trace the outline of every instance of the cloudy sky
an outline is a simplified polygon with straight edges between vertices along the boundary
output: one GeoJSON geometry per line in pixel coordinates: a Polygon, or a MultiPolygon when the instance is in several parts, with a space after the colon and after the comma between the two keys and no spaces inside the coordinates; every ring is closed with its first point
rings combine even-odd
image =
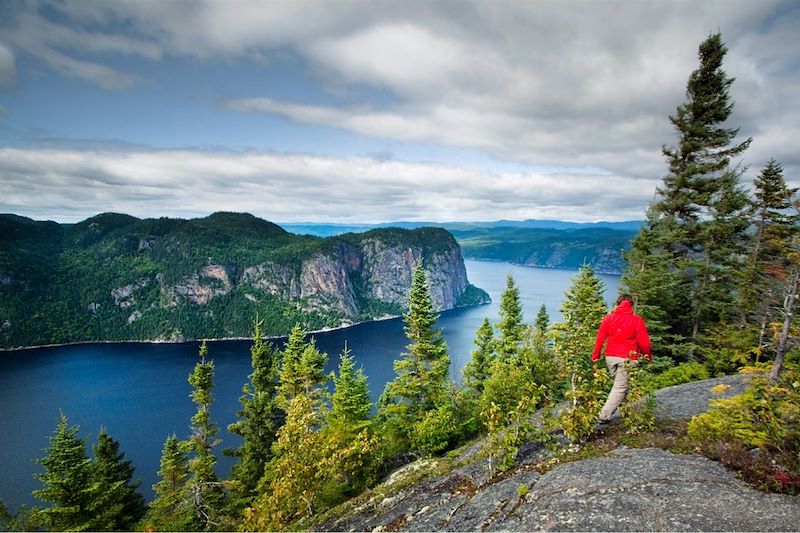
{"type": "Polygon", "coordinates": [[[106,210],[141,216],[202,216],[218,210],[245,211],[273,221],[376,222],[399,220],[447,221],[546,218],[581,221],[641,219],[666,169],[660,147],[677,141],[667,118],[683,100],[687,77],[697,65],[697,45],[712,32],[721,31],[729,50],[724,69],[736,79],[731,91],[736,106],[729,124],[754,141],[742,160],[749,181],[772,156],[784,165],[787,181],[800,186],[800,3],[764,0],[583,2],[501,1],[139,1],[5,1],[0,4],[0,211],[70,223],[106,210]]]}

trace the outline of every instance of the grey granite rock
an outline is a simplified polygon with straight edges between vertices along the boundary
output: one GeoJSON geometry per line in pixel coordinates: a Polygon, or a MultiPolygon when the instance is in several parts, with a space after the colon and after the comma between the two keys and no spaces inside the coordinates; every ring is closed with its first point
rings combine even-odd
{"type": "MultiPolygon", "coordinates": [[[[531,466],[549,454],[547,449],[535,444],[523,446],[516,458],[516,465],[510,472],[492,477],[487,458],[481,458],[482,442],[477,442],[454,460],[455,468],[448,474],[426,479],[383,499],[379,496],[316,529],[359,531],[796,531],[800,529],[800,501],[797,497],[764,493],[748,487],[719,464],[700,456],[676,455],[660,449],[630,449],[622,447],[600,457],[563,464],[541,475],[531,466]]],[[[729,376],[666,388],[656,394],[661,420],[685,420],[708,409],[710,400],[742,393],[747,382],[744,376],[729,376]]],[[[432,468],[420,460],[420,468],[432,468]]]]}
{"type": "Polygon", "coordinates": [[[744,393],[746,387],[747,377],[742,375],[731,375],[683,384],[665,388],[655,392],[656,404],[656,419],[661,420],[688,420],[697,415],[709,410],[711,401],[715,399],[727,398],[744,393]],[[715,392],[711,390],[720,385],[724,385],[722,392],[715,392]]]}

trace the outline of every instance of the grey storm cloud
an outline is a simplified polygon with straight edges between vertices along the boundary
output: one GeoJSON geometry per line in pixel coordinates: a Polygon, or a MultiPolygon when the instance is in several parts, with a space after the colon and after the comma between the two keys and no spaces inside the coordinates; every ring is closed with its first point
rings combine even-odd
{"type": "MultiPolygon", "coordinates": [[[[415,218],[463,219],[456,209],[497,217],[616,218],[640,218],[665,170],[660,146],[674,144],[676,138],[667,118],[683,100],[687,77],[697,64],[697,44],[719,28],[730,50],[724,69],[736,79],[731,92],[736,105],[730,125],[741,127],[740,138],[755,138],[743,162],[753,174],[773,156],[784,165],[786,178],[797,185],[800,157],[795,141],[800,135],[800,3],[776,0],[536,2],[520,1],[290,2],[226,1],[161,2],[78,0],[53,3],[26,3],[4,23],[0,57],[0,80],[14,75],[13,50],[24,50],[53,68],[110,89],[124,89],[148,82],[107,62],[110,54],[122,54],[154,61],[189,57],[196,59],[247,57],[269,73],[271,56],[289,49],[304,60],[311,75],[334,95],[362,85],[392,94],[391,102],[341,106],[275,99],[258,94],[242,94],[220,104],[231,112],[276,114],[298,123],[331,126],[367,136],[476,149],[497,158],[551,171],[510,174],[458,166],[284,154],[184,151],[188,168],[173,163],[165,152],[132,150],[119,160],[91,150],[46,152],[41,161],[42,183],[61,177],[95,182],[96,186],[81,193],[84,202],[96,201],[111,184],[141,209],[171,209],[156,199],[164,181],[197,192],[195,211],[219,208],[212,196],[226,190],[255,196],[235,200],[237,207],[266,214],[263,201],[268,202],[276,220],[341,219],[356,211],[362,219],[415,218]],[[328,201],[313,197],[315,187],[323,187],[328,201]],[[69,165],[69,158],[79,158],[89,169],[69,165]],[[41,4],[61,16],[42,16],[41,4]],[[351,196],[356,210],[343,205],[351,196]],[[207,173],[204,163],[220,173],[207,173]]],[[[4,151],[2,165],[5,209],[13,208],[11,151],[4,151]]],[[[15,154],[29,163],[33,152],[15,154]]]]}

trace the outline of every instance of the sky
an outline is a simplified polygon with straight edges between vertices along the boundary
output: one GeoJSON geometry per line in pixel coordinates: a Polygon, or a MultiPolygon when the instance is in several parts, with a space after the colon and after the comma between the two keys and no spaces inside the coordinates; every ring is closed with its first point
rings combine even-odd
{"type": "Polygon", "coordinates": [[[0,212],[71,223],[108,210],[143,217],[198,217],[217,211],[242,211],[276,222],[356,222],[556,219],[586,222],[642,219],[667,169],[660,149],[678,141],[668,118],[684,100],[687,78],[698,65],[697,47],[709,34],[720,31],[729,50],[723,68],[735,80],[730,91],[735,107],[727,125],[740,129],[738,140],[754,138],[741,160],[747,185],[772,157],[782,164],[787,182],[800,186],[800,1],[666,1],[353,1],[5,0],[0,3],[0,212]]]}

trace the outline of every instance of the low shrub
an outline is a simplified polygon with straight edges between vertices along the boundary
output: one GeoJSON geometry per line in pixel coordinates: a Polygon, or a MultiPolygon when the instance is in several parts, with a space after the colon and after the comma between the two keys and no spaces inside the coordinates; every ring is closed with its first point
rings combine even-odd
{"type": "Polygon", "coordinates": [[[766,376],[767,365],[745,368],[743,372],[751,374],[749,386],[744,394],[731,398],[712,401],[713,409],[693,418],[689,425],[689,435],[704,454],[744,473],[748,477],[759,480],[762,487],[770,490],[795,494],[800,490],[800,371],[797,366],[787,367],[774,383],[770,383],[766,376]]]}
{"type": "Polygon", "coordinates": [[[643,384],[648,391],[654,391],[663,388],[699,380],[708,379],[710,376],[708,368],[703,364],[695,362],[689,362],[680,364],[676,366],[668,368],[659,374],[647,376],[643,384]]]}

